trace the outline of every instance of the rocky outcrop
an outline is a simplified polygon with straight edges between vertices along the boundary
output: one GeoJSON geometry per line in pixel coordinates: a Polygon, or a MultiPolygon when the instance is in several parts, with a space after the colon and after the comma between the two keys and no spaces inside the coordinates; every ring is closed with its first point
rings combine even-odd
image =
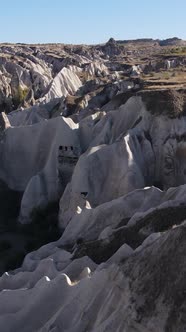
{"type": "Polygon", "coordinates": [[[107,43],[103,46],[101,48],[102,52],[106,55],[110,57],[115,56],[121,54],[122,50],[124,50],[124,47],[123,46],[119,46],[115,40],[113,39],[115,38],[110,38],[107,43]]]}
{"type": "MultiPolygon", "coordinates": [[[[185,290],[186,218],[186,140],[185,89],[180,87],[176,89],[157,89],[147,86],[140,74],[146,69],[156,68],[156,61],[138,65],[137,57],[143,50],[132,51],[130,63],[123,64],[127,43],[120,44],[111,39],[106,45],[86,46],[82,45],[22,46],[2,46],[1,68],[2,80],[0,87],[2,98],[0,118],[1,133],[0,138],[0,198],[1,202],[0,217],[0,274],[0,331],[7,332],[19,331],[28,332],[38,331],[104,332],[108,331],[145,332],[183,332],[186,326],[185,290]],[[6,114],[8,100],[11,108],[17,105],[17,109],[6,114]],[[134,74],[140,77],[130,78],[131,70],[140,72],[134,74]]],[[[138,43],[148,43],[152,46],[154,41],[142,40],[138,43]]]]}
{"type": "MultiPolygon", "coordinates": [[[[70,171],[72,179],[61,201],[61,212],[62,228],[67,225],[79,207],[85,208],[87,201],[91,208],[110,201],[139,188],[155,185],[162,189],[166,189],[172,186],[177,186],[185,183],[184,161],[184,144],[185,126],[184,105],[182,95],[175,91],[171,100],[167,92],[167,105],[165,101],[166,92],[157,92],[153,96],[153,92],[140,92],[138,96],[131,98],[117,110],[108,112],[100,117],[98,112],[94,117],[86,118],[78,124],[69,119],[55,117],[49,121],[43,120],[32,126],[28,125],[10,128],[5,131],[1,148],[1,154],[3,158],[0,170],[1,179],[6,182],[11,189],[24,191],[21,207],[21,215],[24,220],[29,219],[29,213],[35,205],[45,204],[53,197],[58,198],[57,158],[60,146],[78,148],[83,154],[78,161],[75,169],[70,171]],[[17,155],[21,156],[17,159],[16,165],[9,163],[10,158],[16,159],[17,155]],[[152,100],[158,96],[157,106],[152,100]],[[165,110],[161,114],[161,106],[165,110]],[[81,194],[86,193],[86,199],[81,194]],[[42,138],[47,136],[47,145],[45,139],[42,138]],[[161,135],[158,131],[161,126],[161,135]],[[37,164],[34,163],[37,158],[37,164]],[[107,166],[109,160],[109,169],[107,166]]],[[[70,179],[64,180],[65,186],[62,184],[63,190],[70,179]]],[[[60,176],[63,180],[63,170],[60,176]]]]}
{"type": "Polygon", "coordinates": [[[109,72],[107,68],[104,64],[105,63],[103,63],[96,61],[95,62],[91,62],[90,64],[85,67],[85,71],[89,73],[88,74],[92,77],[97,76],[99,77],[100,76],[106,76],[110,73],[109,72]]]}
{"type": "Polygon", "coordinates": [[[7,129],[11,126],[8,118],[4,112],[1,112],[0,115],[0,128],[1,132],[2,132],[7,129]]]}
{"type": "Polygon", "coordinates": [[[7,332],[15,330],[26,331],[48,331],[57,329],[65,329],[69,331],[81,331],[85,329],[92,331],[120,330],[133,331],[170,331],[185,330],[185,304],[183,291],[185,286],[185,266],[184,262],[185,256],[185,225],[183,224],[163,234],[157,233],[150,237],[140,246],[133,250],[125,244],[109,259],[99,266],[85,255],[85,251],[81,258],[76,258],[70,253],[63,250],[59,242],[45,246],[27,256],[21,268],[17,270],[13,274],[5,273],[0,280],[0,287],[5,290],[0,293],[0,326],[7,332]],[[178,264],[175,271],[175,260],[178,264]]]}
{"type": "Polygon", "coordinates": [[[79,88],[80,88],[82,84],[78,76],[69,69],[65,68],[63,68],[56,76],[49,86],[49,90],[48,91],[44,97],[40,99],[40,102],[48,102],[53,99],[56,98],[65,97],[69,94],[74,95],[79,88]]]}

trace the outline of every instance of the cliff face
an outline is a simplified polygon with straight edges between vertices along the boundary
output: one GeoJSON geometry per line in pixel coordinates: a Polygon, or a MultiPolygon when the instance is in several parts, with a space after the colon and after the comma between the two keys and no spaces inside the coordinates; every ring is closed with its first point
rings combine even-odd
{"type": "Polygon", "coordinates": [[[10,112],[17,109],[24,108],[42,103],[47,103],[56,98],[66,98],[68,95],[73,96],[86,98],[86,106],[80,107],[75,102],[74,112],[84,109],[93,111],[96,108],[100,108],[109,101],[112,97],[118,93],[125,92],[127,88],[122,86],[123,81],[140,78],[142,83],[152,86],[156,84],[162,85],[183,85],[182,75],[183,71],[182,69],[186,62],[185,57],[184,41],[177,39],[170,39],[171,47],[167,41],[162,41],[164,46],[159,45],[160,41],[148,40],[143,39],[135,41],[115,41],[112,37],[107,43],[100,45],[73,45],[51,44],[46,45],[0,44],[0,107],[1,111],[10,112]],[[99,101],[99,94],[102,89],[104,97],[99,101]],[[105,88],[110,89],[110,93],[106,93],[105,88]],[[174,72],[170,71],[175,68],[174,72]],[[94,97],[98,97],[96,101],[94,97]]]}
{"type": "MultiPolygon", "coordinates": [[[[186,327],[185,287],[186,219],[186,110],[184,85],[170,86],[160,81],[163,85],[155,86],[153,81],[143,79],[145,65],[134,63],[125,65],[127,49],[111,39],[107,44],[92,46],[74,46],[70,45],[36,46],[31,45],[1,46],[2,96],[0,126],[0,195],[2,206],[0,210],[0,259],[0,331],[7,332],[20,331],[27,332],[40,331],[103,332],[110,331],[169,332],[184,331],[186,327]],[[134,65],[140,70],[134,78],[134,65]]],[[[133,56],[140,51],[138,47],[133,56]]]]}

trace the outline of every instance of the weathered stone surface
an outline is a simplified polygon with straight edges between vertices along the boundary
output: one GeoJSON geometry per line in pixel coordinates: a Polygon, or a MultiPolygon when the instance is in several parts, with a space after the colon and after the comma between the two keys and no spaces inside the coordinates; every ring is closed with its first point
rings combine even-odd
{"type": "Polygon", "coordinates": [[[185,87],[171,88],[151,87],[159,83],[154,76],[158,70],[170,71],[185,63],[183,57],[157,57],[153,53],[160,46],[158,41],[140,40],[136,42],[139,47],[135,51],[132,44],[111,39],[106,44],[93,46],[79,45],[34,45],[0,46],[0,108],[5,113],[0,113],[1,128],[0,151],[0,198],[1,202],[0,217],[0,273],[6,272],[0,277],[0,332],[31,331],[110,332],[183,332],[186,328],[185,286],[186,268],[185,260],[186,248],[186,132],[185,87]],[[143,79],[148,74],[152,80],[143,79]]]}
{"type": "Polygon", "coordinates": [[[0,115],[0,130],[3,131],[7,129],[11,126],[8,118],[4,112],[1,112],[0,115]]]}

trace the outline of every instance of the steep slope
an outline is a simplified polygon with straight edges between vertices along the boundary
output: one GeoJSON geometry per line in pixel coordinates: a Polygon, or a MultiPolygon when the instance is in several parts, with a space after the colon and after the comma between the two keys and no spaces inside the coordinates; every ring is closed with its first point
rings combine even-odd
{"type": "Polygon", "coordinates": [[[2,206],[0,210],[0,312],[0,331],[7,332],[50,332],[64,331],[73,332],[136,332],[184,332],[186,328],[186,303],[185,299],[186,285],[186,266],[185,262],[186,246],[186,100],[184,88],[147,88],[138,77],[147,70],[155,69],[159,60],[155,59],[149,64],[141,60],[149,47],[148,55],[156,52],[160,45],[153,46],[154,40],[140,40],[135,45],[147,43],[140,56],[133,48],[135,44],[131,41],[132,56],[127,64],[127,42],[119,43],[111,39],[106,44],[93,46],[53,45],[34,45],[1,46],[0,69],[2,78],[0,107],[2,112],[0,119],[0,194],[2,206]]]}

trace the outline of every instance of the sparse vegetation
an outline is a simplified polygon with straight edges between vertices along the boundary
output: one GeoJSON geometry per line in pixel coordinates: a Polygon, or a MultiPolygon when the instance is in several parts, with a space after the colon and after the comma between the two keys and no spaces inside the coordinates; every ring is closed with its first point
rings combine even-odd
{"type": "Polygon", "coordinates": [[[20,86],[19,86],[13,97],[13,102],[16,108],[17,107],[21,104],[20,103],[24,101],[27,95],[29,90],[28,88],[24,88],[24,89],[20,86]]]}
{"type": "Polygon", "coordinates": [[[168,80],[170,77],[170,76],[169,72],[163,72],[162,75],[162,79],[168,80]]]}
{"type": "Polygon", "coordinates": [[[177,48],[173,48],[169,50],[170,54],[173,55],[173,54],[180,55],[185,55],[186,53],[186,47],[175,47],[177,48]]]}

